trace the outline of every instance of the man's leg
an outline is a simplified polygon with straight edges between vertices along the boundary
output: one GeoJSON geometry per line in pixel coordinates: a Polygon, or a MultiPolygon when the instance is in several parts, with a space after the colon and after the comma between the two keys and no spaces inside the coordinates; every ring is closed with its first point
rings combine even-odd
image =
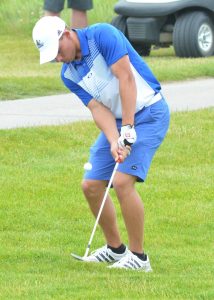
{"type": "Polygon", "coordinates": [[[63,10],[64,6],[64,0],[44,0],[44,5],[43,7],[44,11],[44,15],[47,16],[60,16],[60,12],[63,10]]]}
{"type": "Polygon", "coordinates": [[[68,0],[68,8],[70,8],[72,9],[71,22],[71,27],[74,28],[82,28],[88,26],[87,11],[93,8],[93,5],[92,0],[68,0]]]}
{"type": "Polygon", "coordinates": [[[117,172],[113,183],[118,199],[120,203],[121,209],[127,230],[128,234],[129,242],[129,249],[133,252],[139,253],[143,253],[143,246],[144,224],[144,209],[143,204],[139,195],[135,188],[136,177],[121,173],[122,172],[117,172]]]}
{"type": "MultiPolygon", "coordinates": [[[[119,247],[122,243],[120,237],[116,219],[116,214],[114,206],[109,195],[108,195],[101,215],[99,223],[102,229],[106,239],[108,245],[115,248],[119,247]]],[[[82,187],[84,194],[95,217],[97,216],[104,196],[106,185],[106,181],[90,180],[85,179],[82,183],[82,187]]]]}
{"type": "Polygon", "coordinates": [[[71,21],[71,27],[74,28],[80,28],[87,27],[88,25],[87,13],[86,11],[82,11],[74,9],[72,10],[71,21]]]}
{"type": "MultiPolygon", "coordinates": [[[[71,27],[74,28],[82,28],[88,26],[87,12],[85,11],[81,11],[73,9],[71,13],[71,27]]],[[[45,10],[44,15],[47,16],[56,16],[60,17],[60,13],[51,11],[45,10]]]]}
{"type": "Polygon", "coordinates": [[[56,16],[60,17],[60,13],[48,11],[46,10],[44,13],[45,16],[56,16]]]}
{"type": "MultiPolygon", "coordinates": [[[[68,1],[68,7],[71,8],[71,27],[74,28],[82,28],[88,26],[87,11],[87,10],[92,8],[92,2],[88,0],[88,2],[74,1],[68,1]]],[[[44,3],[44,15],[47,16],[56,16],[60,17],[60,14],[64,7],[64,0],[59,0],[55,1],[49,0],[45,0],[44,3]]]]}

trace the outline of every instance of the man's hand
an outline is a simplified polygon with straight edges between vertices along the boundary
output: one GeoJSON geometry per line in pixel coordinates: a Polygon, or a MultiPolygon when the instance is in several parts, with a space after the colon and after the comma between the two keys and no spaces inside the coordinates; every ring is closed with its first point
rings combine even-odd
{"type": "Polygon", "coordinates": [[[113,142],[111,145],[111,151],[112,155],[114,158],[116,162],[122,163],[131,152],[131,147],[129,146],[123,147],[119,147],[118,142],[113,142]]]}
{"type": "Polygon", "coordinates": [[[121,131],[120,136],[118,140],[118,143],[121,148],[123,148],[127,146],[130,146],[136,142],[137,138],[136,132],[134,128],[134,125],[132,126],[128,124],[121,127],[121,131]]]}

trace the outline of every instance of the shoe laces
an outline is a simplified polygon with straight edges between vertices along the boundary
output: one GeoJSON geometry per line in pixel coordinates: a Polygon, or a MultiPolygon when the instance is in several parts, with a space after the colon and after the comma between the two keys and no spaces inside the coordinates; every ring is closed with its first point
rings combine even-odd
{"type": "Polygon", "coordinates": [[[125,263],[129,262],[134,261],[133,255],[134,255],[131,251],[127,251],[129,252],[115,264],[122,265],[125,263]]]}

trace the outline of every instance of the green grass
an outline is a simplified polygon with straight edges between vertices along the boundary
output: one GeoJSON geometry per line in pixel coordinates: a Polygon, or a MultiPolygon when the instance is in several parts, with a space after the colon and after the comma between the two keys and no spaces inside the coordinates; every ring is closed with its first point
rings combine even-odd
{"type": "MultiPolygon", "coordinates": [[[[137,187],[144,201],[146,210],[145,247],[149,254],[154,272],[150,274],[128,271],[110,270],[104,265],[85,264],[71,259],[70,251],[80,254],[84,253],[94,222],[81,191],[80,185],[83,172],[82,166],[87,160],[89,146],[99,132],[90,121],[63,126],[34,128],[0,131],[0,279],[0,300],[31,299],[94,299],[214,299],[213,235],[214,227],[213,180],[213,152],[209,142],[213,140],[213,127],[214,109],[173,114],[168,136],[154,159],[147,182],[137,187]]],[[[14,99],[63,93],[67,92],[59,79],[60,65],[54,64],[39,65],[38,54],[31,40],[31,32],[34,24],[43,13],[42,8],[43,0],[34,0],[26,2],[19,0],[0,0],[0,42],[1,46],[0,65],[0,100],[14,99]]],[[[145,59],[161,82],[214,76],[214,57],[201,59],[180,59],[175,57],[172,48],[152,51],[151,57],[145,59]]],[[[94,0],[94,10],[89,12],[89,23],[109,22],[113,15],[113,0],[104,1],[94,0]]],[[[111,193],[118,213],[119,225],[123,239],[128,242],[118,203],[113,190],[111,193]]],[[[104,241],[100,230],[98,228],[92,245],[93,249],[102,245],[104,241]]],[[[69,23],[70,10],[64,10],[62,17],[69,23]]]]}
{"type": "Polygon", "coordinates": [[[175,57],[173,46],[169,48],[163,49],[153,50],[150,56],[145,59],[155,75],[156,75],[159,81],[163,82],[187,80],[188,79],[194,79],[201,78],[214,77],[214,57],[202,58],[183,58],[175,57]]]}
{"type": "MultiPolygon", "coordinates": [[[[43,13],[42,8],[43,4],[43,0],[33,0],[26,3],[20,0],[1,0],[0,5],[0,40],[1,48],[0,63],[1,67],[0,72],[0,100],[8,100],[17,99],[40,96],[57,94],[69,92],[63,85],[59,77],[60,71],[60,65],[52,64],[39,65],[39,54],[32,41],[31,35],[32,29],[35,23],[43,13]]],[[[160,82],[190,79],[205,77],[214,77],[214,57],[193,59],[182,59],[175,57],[172,47],[168,49],[153,50],[150,57],[145,59],[157,77],[160,82]]],[[[88,12],[89,20],[90,24],[98,22],[110,22],[114,14],[113,7],[117,0],[112,0],[104,1],[94,0],[94,9],[88,12]]],[[[66,9],[62,12],[62,16],[69,25],[70,10],[66,9]]]]}
{"type": "MultiPolygon", "coordinates": [[[[172,115],[170,130],[165,141],[155,157],[146,183],[136,186],[144,201],[146,212],[145,237],[145,249],[149,254],[154,272],[150,274],[130,271],[108,270],[105,265],[87,264],[73,260],[70,256],[71,251],[80,255],[84,253],[94,222],[81,191],[80,185],[83,172],[83,164],[87,161],[89,147],[98,132],[92,122],[82,122],[64,126],[21,129],[0,131],[0,246],[0,299],[58,299],[195,299],[214,299],[213,233],[214,229],[213,179],[213,150],[209,142],[213,139],[213,127],[214,109],[191,112],[176,113],[172,115]]],[[[124,242],[128,242],[119,207],[114,192],[111,192],[118,214],[120,228],[124,242]]],[[[101,231],[97,230],[91,249],[104,245],[101,231]]]]}
{"type": "MultiPolygon", "coordinates": [[[[49,64],[39,65],[39,54],[30,37],[20,36],[11,38],[10,36],[0,36],[1,51],[0,62],[1,67],[0,72],[0,100],[6,100],[19,99],[23,98],[57,94],[69,92],[64,86],[60,78],[60,74],[61,64],[49,64]],[[7,49],[13,49],[12,56],[13,60],[11,64],[11,52],[7,49]]],[[[146,60],[157,77],[161,82],[165,81],[169,81],[189,79],[204,77],[214,77],[214,57],[193,59],[181,59],[174,56],[173,48],[169,49],[161,49],[152,51],[151,57],[146,58],[146,60]]]]}
{"type": "MultiPolygon", "coordinates": [[[[27,36],[31,35],[32,29],[37,20],[43,15],[43,6],[44,0],[33,0],[26,2],[21,1],[23,0],[0,0],[0,35],[11,34],[14,36],[14,34],[18,35],[21,34],[27,36]]],[[[90,24],[100,22],[110,22],[114,14],[114,5],[118,0],[109,0],[103,1],[97,0],[93,0],[93,9],[88,11],[88,17],[90,24]]],[[[67,5],[65,2],[65,8],[62,13],[62,18],[70,25],[70,16],[71,12],[70,9],[67,9],[67,5]]]]}
{"type": "MultiPolygon", "coordinates": [[[[20,0],[1,0],[0,5],[0,40],[1,48],[0,63],[1,67],[0,74],[0,100],[8,100],[39,96],[50,95],[69,92],[63,85],[60,79],[60,65],[52,64],[47,64],[43,66],[39,66],[39,54],[32,41],[31,35],[32,29],[37,20],[43,15],[43,0],[33,0],[26,3],[20,0]]],[[[88,11],[89,24],[99,22],[110,22],[114,14],[113,7],[116,0],[101,1],[97,0],[93,0],[94,5],[94,9],[88,11]]],[[[70,22],[70,9],[65,9],[61,15],[69,25],[70,22]]]]}

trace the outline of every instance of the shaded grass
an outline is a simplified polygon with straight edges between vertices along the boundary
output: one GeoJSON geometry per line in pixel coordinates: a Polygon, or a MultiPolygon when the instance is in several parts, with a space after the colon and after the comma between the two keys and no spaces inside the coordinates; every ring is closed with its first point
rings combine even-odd
{"type": "MultiPolygon", "coordinates": [[[[0,100],[8,100],[47,95],[51,95],[69,92],[64,86],[60,78],[61,64],[49,64],[39,65],[39,54],[31,39],[23,36],[14,37],[12,41],[11,37],[0,36],[1,50],[0,63],[1,67],[0,74],[0,100]],[[11,64],[11,54],[7,49],[13,49],[13,61],[11,64]]],[[[150,67],[160,81],[169,81],[189,79],[204,77],[214,77],[214,57],[191,59],[181,59],[174,56],[173,48],[169,49],[165,49],[153,50],[150,57],[145,58],[150,67]]]]}
{"type": "Polygon", "coordinates": [[[150,57],[146,57],[145,59],[155,75],[156,75],[159,81],[173,81],[191,79],[199,78],[204,77],[214,77],[214,57],[200,58],[183,58],[175,57],[174,51],[173,47],[163,49],[153,50],[150,57]]]}
{"type": "Polygon", "coordinates": [[[30,97],[42,96],[47,95],[59,94],[68,92],[64,87],[61,82],[59,78],[51,78],[48,80],[44,80],[43,76],[38,76],[40,77],[37,77],[35,82],[35,77],[11,78],[1,78],[0,89],[1,100],[7,100],[20,99],[30,97]]]}
{"type": "MultiPolygon", "coordinates": [[[[209,109],[193,112],[173,113],[170,129],[166,139],[155,157],[146,184],[138,184],[137,188],[144,201],[146,212],[145,237],[145,249],[149,254],[154,272],[150,274],[128,271],[110,270],[104,265],[86,264],[70,259],[70,251],[83,255],[94,222],[81,192],[80,184],[83,173],[83,164],[87,161],[89,146],[95,138],[98,131],[91,122],[74,123],[70,125],[55,127],[46,127],[0,131],[0,219],[0,299],[7,299],[210,299],[214,298],[213,260],[213,221],[214,217],[213,190],[213,150],[210,144],[212,139],[214,110],[209,109]]],[[[119,225],[123,239],[127,244],[127,237],[117,200],[113,191],[111,192],[118,213],[119,225]]],[[[104,241],[101,232],[97,230],[91,249],[102,245],[104,241]]]]}
{"type": "Polygon", "coordinates": [[[0,99],[3,100],[22,99],[22,98],[64,93],[68,91],[64,86],[60,78],[60,65],[56,64],[51,64],[39,65],[39,54],[32,41],[31,38],[27,38],[23,36],[20,36],[12,40],[10,37],[0,37],[0,42],[3,46],[1,50],[2,54],[0,58],[1,69],[0,72],[0,99]],[[11,55],[8,49],[14,49],[13,54],[17,59],[13,60],[13,64],[10,63],[11,55]]]}

